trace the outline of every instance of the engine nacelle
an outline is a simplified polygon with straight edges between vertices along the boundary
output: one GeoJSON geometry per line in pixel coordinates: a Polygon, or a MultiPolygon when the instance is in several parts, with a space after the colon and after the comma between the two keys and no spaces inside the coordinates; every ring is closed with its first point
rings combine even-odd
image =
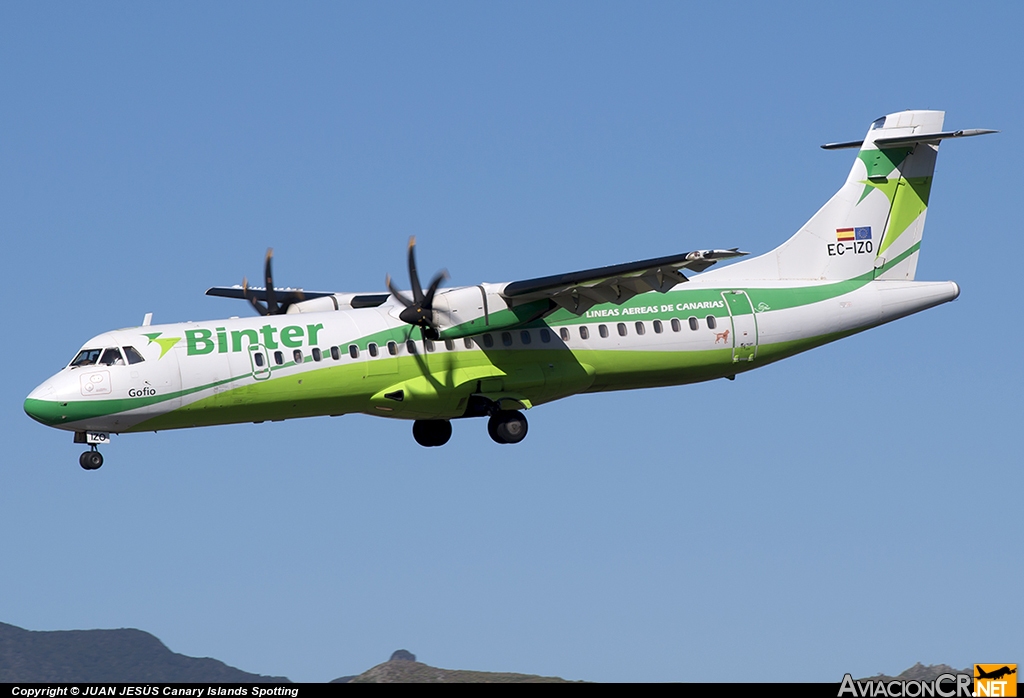
{"type": "Polygon", "coordinates": [[[286,314],[338,311],[372,307],[377,307],[384,304],[391,295],[386,293],[382,294],[336,293],[336,294],[305,300],[290,304],[287,309],[286,314]]]}
{"type": "Polygon", "coordinates": [[[441,339],[456,339],[520,326],[543,316],[555,307],[547,298],[511,308],[500,293],[503,285],[482,284],[475,286],[463,287],[446,290],[435,295],[433,304],[435,324],[438,328],[441,339]]]}

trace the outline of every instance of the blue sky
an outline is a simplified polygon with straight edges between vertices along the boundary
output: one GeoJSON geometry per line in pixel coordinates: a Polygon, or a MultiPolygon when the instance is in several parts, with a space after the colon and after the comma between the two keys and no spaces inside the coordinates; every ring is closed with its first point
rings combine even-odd
{"type": "Polygon", "coordinates": [[[733,680],[832,680],[925,664],[1024,661],[1021,638],[1020,407],[1022,329],[1016,317],[1021,142],[1020,5],[916,5],[607,3],[157,4],[4,3],[0,13],[0,219],[10,358],[0,415],[5,454],[0,461],[0,620],[35,630],[134,627],[153,632],[178,653],[214,657],[249,671],[315,682],[365,670],[403,647],[436,666],[548,674],[599,681],[716,681],[726,665],[733,680]],[[382,291],[386,272],[405,280],[405,240],[415,233],[423,274],[445,266],[453,284],[514,280],[714,246],[765,252],[790,235],[842,184],[853,155],[819,150],[824,142],[859,138],[876,116],[906,108],[945,109],[947,128],[1001,128],[1001,135],[945,144],[940,154],[917,278],[959,282],[960,300],[727,382],[574,398],[531,411],[529,439],[514,448],[491,444],[482,421],[463,420],[444,449],[418,448],[406,423],[351,416],[118,437],[99,472],[83,472],[69,434],[46,429],[22,414],[22,399],[96,333],[139,323],[147,311],[160,323],[245,313],[244,306],[202,295],[207,287],[259,277],[264,249],[273,246],[277,284],[336,291],[382,291]]]}

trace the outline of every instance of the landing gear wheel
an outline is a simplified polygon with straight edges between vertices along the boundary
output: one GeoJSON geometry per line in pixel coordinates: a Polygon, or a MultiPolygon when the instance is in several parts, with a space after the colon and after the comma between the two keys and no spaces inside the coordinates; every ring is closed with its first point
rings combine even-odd
{"type": "Polygon", "coordinates": [[[100,452],[96,450],[90,450],[82,453],[79,461],[82,468],[88,470],[95,470],[101,467],[103,463],[103,458],[100,452]]]}
{"type": "Polygon", "coordinates": [[[452,427],[450,421],[446,420],[415,420],[413,427],[413,436],[417,443],[426,447],[431,447],[442,446],[448,442],[452,434],[452,427]]]}
{"type": "Polygon", "coordinates": [[[528,426],[526,418],[520,411],[503,411],[495,414],[488,421],[488,433],[493,440],[500,444],[513,444],[521,442],[527,436],[528,426]]]}

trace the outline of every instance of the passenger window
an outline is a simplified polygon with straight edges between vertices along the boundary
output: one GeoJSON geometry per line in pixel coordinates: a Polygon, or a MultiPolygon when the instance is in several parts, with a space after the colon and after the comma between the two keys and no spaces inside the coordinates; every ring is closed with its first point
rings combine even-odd
{"type": "Polygon", "coordinates": [[[415,355],[417,352],[416,343],[412,340],[407,340],[406,345],[407,350],[410,355],[415,355]]]}
{"type": "Polygon", "coordinates": [[[585,340],[589,338],[589,330],[587,326],[580,326],[579,332],[581,339],[585,340]]]}
{"type": "Polygon", "coordinates": [[[129,364],[134,364],[143,362],[145,360],[133,346],[126,346],[122,348],[129,364]]]}
{"type": "Polygon", "coordinates": [[[623,337],[627,336],[627,327],[625,323],[617,323],[617,331],[619,335],[623,337]]]}
{"type": "Polygon", "coordinates": [[[369,343],[368,347],[368,351],[371,357],[377,357],[379,353],[377,344],[373,343],[369,343]]]}
{"type": "Polygon", "coordinates": [[[539,332],[540,338],[543,343],[550,343],[551,337],[549,330],[545,328],[541,328],[539,332]]]}
{"type": "Polygon", "coordinates": [[[359,359],[359,349],[357,345],[351,344],[348,348],[350,357],[353,359],[359,359]]]}
{"type": "Polygon", "coordinates": [[[284,357],[283,352],[279,351],[274,351],[274,360],[275,364],[281,366],[284,362],[284,357]]]}
{"type": "Polygon", "coordinates": [[[262,352],[257,352],[253,354],[254,362],[257,367],[263,367],[265,362],[264,361],[264,357],[262,352]]]}
{"type": "Polygon", "coordinates": [[[464,341],[464,345],[466,349],[472,349],[473,347],[473,342],[471,338],[467,337],[462,341],[464,341]]]}
{"type": "Polygon", "coordinates": [[[636,334],[641,335],[645,335],[645,327],[643,322],[639,321],[635,323],[636,334]]]}
{"type": "Polygon", "coordinates": [[[70,364],[71,367],[79,367],[92,365],[96,364],[103,349],[86,349],[79,352],[79,353],[70,364]]]}
{"type": "Polygon", "coordinates": [[[293,360],[296,365],[301,365],[303,362],[303,355],[301,349],[297,349],[293,351],[293,360]]]}
{"type": "Polygon", "coordinates": [[[688,323],[691,330],[695,331],[699,329],[699,322],[697,318],[692,316],[688,319],[688,323]]]}
{"type": "Polygon", "coordinates": [[[607,326],[601,323],[598,328],[600,337],[607,338],[609,334],[607,326]]]}
{"type": "Polygon", "coordinates": [[[563,327],[559,329],[560,336],[563,342],[568,342],[570,338],[570,334],[568,328],[563,327]]]}
{"type": "Polygon", "coordinates": [[[449,339],[445,339],[447,340],[444,340],[445,348],[449,351],[453,351],[455,348],[453,340],[449,339]]]}
{"type": "Polygon", "coordinates": [[[522,330],[520,334],[521,340],[524,345],[527,345],[531,343],[532,339],[530,332],[527,330],[522,330]]]}
{"type": "Polygon", "coordinates": [[[709,329],[716,329],[717,323],[715,316],[711,315],[706,317],[706,321],[709,329]]]}
{"type": "Polygon", "coordinates": [[[320,362],[322,359],[322,351],[318,348],[313,348],[311,351],[312,357],[315,362],[320,362]]]}
{"type": "Polygon", "coordinates": [[[124,365],[124,361],[118,349],[116,348],[108,348],[103,351],[102,357],[99,362],[102,365],[112,366],[115,365],[124,365]]]}
{"type": "Polygon", "coordinates": [[[425,338],[423,340],[424,350],[427,352],[433,352],[435,348],[434,343],[432,340],[425,338]]]}
{"type": "Polygon", "coordinates": [[[501,336],[502,340],[504,346],[508,347],[512,346],[513,342],[510,332],[502,332],[501,336]]]}
{"type": "Polygon", "coordinates": [[[663,326],[661,320],[654,320],[652,324],[653,324],[653,328],[655,333],[659,334],[663,332],[663,326]]]}
{"type": "Polygon", "coordinates": [[[332,359],[336,361],[340,360],[340,349],[336,346],[332,346],[330,350],[332,359]]]}
{"type": "Polygon", "coordinates": [[[393,341],[389,341],[387,344],[389,354],[393,356],[397,355],[398,351],[397,344],[393,341]]]}
{"type": "Polygon", "coordinates": [[[486,333],[483,337],[485,347],[490,348],[494,346],[494,341],[492,335],[486,333]]]}
{"type": "Polygon", "coordinates": [[[671,321],[671,327],[674,332],[681,332],[681,321],[677,318],[673,318],[671,321]]]}

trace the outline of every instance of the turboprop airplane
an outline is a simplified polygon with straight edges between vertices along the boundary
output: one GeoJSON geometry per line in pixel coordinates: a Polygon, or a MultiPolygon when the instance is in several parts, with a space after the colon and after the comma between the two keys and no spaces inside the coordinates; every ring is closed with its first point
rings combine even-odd
{"type": "Polygon", "coordinates": [[[957,283],[914,280],[936,157],[940,141],[995,132],[988,130],[943,131],[943,111],[902,111],[875,120],[862,140],[824,145],[825,149],[858,148],[858,157],[841,189],[787,241],[767,253],[705,272],[716,263],[748,254],[735,248],[698,250],[659,258],[527,280],[440,289],[445,274],[436,275],[425,290],[419,284],[413,239],[407,249],[411,294],[400,292],[387,278],[388,293],[328,293],[274,288],[268,251],[264,288],[214,287],[206,295],[248,300],[260,317],[155,325],[108,331],[89,340],[64,369],[44,382],[25,399],[24,410],[42,424],[74,432],[76,442],[91,446],[79,457],[82,468],[98,469],[104,461],[97,448],[114,434],[327,415],[360,413],[413,421],[413,437],[422,446],[441,446],[451,438],[451,419],[486,417],[489,436],[499,444],[519,443],[527,435],[526,409],[579,393],[680,385],[736,375],[957,298],[957,283]]]}

